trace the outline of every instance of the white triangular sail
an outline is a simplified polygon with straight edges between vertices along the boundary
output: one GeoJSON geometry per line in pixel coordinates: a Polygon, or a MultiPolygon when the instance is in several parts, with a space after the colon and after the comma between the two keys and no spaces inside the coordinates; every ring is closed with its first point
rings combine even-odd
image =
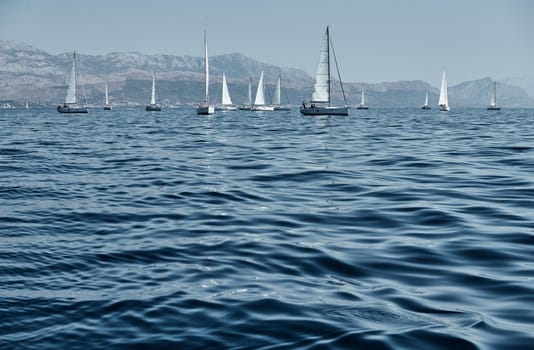
{"type": "Polygon", "coordinates": [[[152,88],[151,95],[151,99],[150,103],[151,105],[155,105],[156,103],[156,79],[155,72],[153,72],[152,88]]]}
{"type": "Polygon", "coordinates": [[[209,105],[209,65],[208,52],[207,35],[205,30],[204,32],[205,53],[205,103],[209,105]]]}
{"type": "Polygon", "coordinates": [[[232,105],[232,101],[229,92],[225,75],[225,73],[223,73],[222,86],[222,105],[232,105]]]}
{"type": "Polygon", "coordinates": [[[442,107],[448,108],[448,98],[447,87],[446,74],[444,70],[443,72],[441,86],[439,100],[439,106],[444,106],[442,107]]]}
{"type": "Polygon", "coordinates": [[[105,86],[105,104],[106,106],[109,105],[108,89],[108,86],[106,81],[105,86]]]}
{"type": "Polygon", "coordinates": [[[264,72],[262,71],[260,75],[260,77],[256,93],[254,104],[258,106],[265,105],[265,101],[264,84],[264,72]]]}
{"type": "Polygon", "coordinates": [[[330,101],[330,57],[329,30],[327,26],[322,46],[320,53],[319,60],[315,77],[314,89],[311,102],[318,103],[324,102],[329,103],[330,101]]]}
{"type": "Polygon", "coordinates": [[[490,101],[490,107],[496,107],[496,82],[494,82],[492,91],[490,101]]]}
{"type": "Polygon", "coordinates": [[[428,106],[428,92],[426,92],[425,100],[424,105],[425,107],[428,106]]]}
{"type": "Polygon", "coordinates": [[[65,98],[65,104],[76,104],[76,55],[74,51],[73,56],[72,65],[70,74],[68,82],[68,87],[67,94],[65,98]]]}
{"type": "Polygon", "coordinates": [[[277,83],[275,86],[275,88],[273,98],[273,105],[280,105],[281,103],[281,76],[279,75],[277,82],[277,83]]]}
{"type": "Polygon", "coordinates": [[[363,87],[361,93],[361,98],[360,105],[363,106],[365,105],[365,95],[363,87]]]}

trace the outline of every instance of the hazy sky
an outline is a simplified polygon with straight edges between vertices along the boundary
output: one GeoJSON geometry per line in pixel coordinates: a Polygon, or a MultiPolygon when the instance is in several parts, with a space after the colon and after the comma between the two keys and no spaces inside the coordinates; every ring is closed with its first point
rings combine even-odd
{"type": "Polygon", "coordinates": [[[441,71],[445,66],[450,84],[489,76],[496,78],[515,76],[534,76],[534,0],[372,0],[364,1],[348,0],[308,1],[300,0],[194,0],[190,1],[166,0],[135,1],[131,0],[0,0],[0,39],[23,42],[53,53],[61,53],[75,49],[81,53],[103,54],[115,51],[137,51],[145,53],[163,53],[199,56],[203,55],[202,30],[208,29],[209,50],[211,55],[239,52],[261,61],[287,67],[299,68],[314,74],[325,25],[330,25],[332,36],[343,80],[372,82],[423,79],[437,87],[441,77],[441,71]]]}

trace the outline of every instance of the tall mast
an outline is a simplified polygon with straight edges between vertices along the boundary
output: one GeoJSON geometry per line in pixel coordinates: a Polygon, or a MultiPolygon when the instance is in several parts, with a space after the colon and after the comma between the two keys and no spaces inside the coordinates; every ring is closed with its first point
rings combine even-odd
{"type": "Polygon", "coordinates": [[[331,89],[331,79],[330,60],[330,42],[329,31],[329,27],[328,25],[326,29],[327,39],[327,45],[328,65],[328,103],[330,107],[331,105],[331,95],[330,97],[331,89]]]}
{"type": "Polygon", "coordinates": [[[208,54],[207,37],[206,30],[204,30],[204,34],[205,54],[205,101],[207,105],[209,102],[209,69],[208,54]]]}

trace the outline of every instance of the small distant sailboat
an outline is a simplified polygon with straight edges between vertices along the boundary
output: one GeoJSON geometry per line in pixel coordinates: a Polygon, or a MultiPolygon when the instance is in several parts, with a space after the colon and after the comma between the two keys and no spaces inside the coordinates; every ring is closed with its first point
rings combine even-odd
{"type": "Polygon", "coordinates": [[[107,81],[105,84],[105,104],[103,109],[106,110],[111,111],[112,109],[111,105],[109,103],[108,88],[107,81]]]}
{"type": "Polygon", "coordinates": [[[265,100],[265,92],[264,73],[265,72],[261,71],[257,89],[255,98],[254,103],[252,106],[251,110],[256,111],[274,111],[274,107],[272,106],[266,105],[265,100]]]}
{"type": "Polygon", "coordinates": [[[448,102],[448,96],[447,87],[446,74],[444,70],[443,72],[441,86],[440,90],[439,103],[439,110],[442,111],[448,111],[450,110],[448,102]]]}
{"type": "Polygon", "coordinates": [[[209,104],[209,67],[208,52],[207,37],[206,30],[204,30],[205,62],[205,98],[203,102],[197,107],[197,115],[209,115],[214,114],[215,110],[214,106],[209,104]]]}
{"type": "Polygon", "coordinates": [[[489,106],[488,105],[487,110],[500,110],[501,108],[497,106],[497,102],[496,91],[497,82],[494,82],[489,106]]]}
{"type": "Polygon", "coordinates": [[[431,108],[428,103],[428,92],[426,92],[425,100],[424,104],[421,108],[421,109],[426,110],[432,109],[431,108]]]}
{"type": "Polygon", "coordinates": [[[252,78],[249,78],[248,89],[248,104],[245,104],[239,107],[239,110],[252,110],[252,78]]]}
{"type": "Polygon", "coordinates": [[[25,105],[25,109],[29,109],[29,102],[26,102],[25,105]]]}
{"type": "Polygon", "coordinates": [[[283,106],[281,103],[281,75],[280,73],[275,88],[275,90],[273,100],[274,109],[275,111],[280,110],[290,110],[292,109],[288,106],[283,106]]]}
{"type": "Polygon", "coordinates": [[[76,62],[76,54],[74,51],[71,70],[68,82],[68,87],[67,94],[65,98],[65,101],[63,105],[58,105],[56,110],[60,113],[88,113],[87,107],[83,106],[78,106],[76,102],[76,78],[77,73],[76,62]]]}
{"type": "Polygon", "coordinates": [[[232,102],[229,92],[225,75],[225,73],[223,73],[222,80],[222,96],[221,105],[215,107],[215,110],[223,110],[230,111],[237,110],[237,108],[232,102]]]}
{"type": "Polygon", "coordinates": [[[300,112],[305,115],[348,115],[348,107],[336,58],[334,49],[330,39],[329,27],[327,26],[323,40],[323,44],[321,49],[315,77],[314,89],[309,107],[304,101],[302,108],[300,108],[300,112]],[[336,66],[339,81],[345,104],[345,107],[337,107],[331,106],[331,65],[330,52],[331,48],[333,54],[334,62],[336,66]]]}
{"type": "Polygon", "coordinates": [[[366,110],[369,108],[366,104],[365,106],[365,95],[363,87],[362,86],[361,96],[361,100],[359,106],[358,105],[357,109],[366,110]]]}
{"type": "Polygon", "coordinates": [[[151,95],[151,99],[150,104],[146,106],[145,110],[148,111],[161,111],[161,107],[156,103],[156,76],[154,71],[153,73],[152,86],[151,95]]]}

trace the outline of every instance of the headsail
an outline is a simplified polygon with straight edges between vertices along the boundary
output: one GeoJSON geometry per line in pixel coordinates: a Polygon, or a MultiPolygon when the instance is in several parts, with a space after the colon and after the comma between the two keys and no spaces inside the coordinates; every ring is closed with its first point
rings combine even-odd
{"type": "Polygon", "coordinates": [[[74,51],[73,56],[72,65],[70,74],[68,82],[68,87],[67,94],[65,98],[65,104],[76,104],[76,54],[74,51]]]}
{"type": "Polygon", "coordinates": [[[105,86],[105,105],[109,105],[108,90],[108,86],[106,81],[105,86]]]}
{"type": "Polygon", "coordinates": [[[491,96],[490,103],[490,107],[495,107],[496,105],[496,82],[494,82],[491,96]]]}
{"type": "Polygon", "coordinates": [[[361,96],[361,100],[360,105],[363,106],[365,105],[365,95],[364,90],[362,87],[361,96]]]}
{"type": "Polygon", "coordinates": [[[424,106],[428,106],[428,92],[426,92],[425,100],[424,105],[424,106]]]}
{"type": "Polygon", "coordinates": [[[152,90],[151,95],[151,99],[150,103],[151,105],[155,105],[156,103],[156,79],[155,72],[153,72],[152,90]]]}
{"type": "Polygon", "coordinates": [[[276,105],[280,105],[281,103],[281,76],[279,75],[275,89],[273,99],[273,104],[276,105]]]}
{"type": "Polygon", "coordinates": [[[225,73],[223,73],[222,86],[222,105],[232,105],[232,101],[229,92],[225,75],[225,73]]]}
{"type": "Polygon", "coordinates": [[[317,103],[325,102],[330,103],[330,54],[329,33],[329,29],[327,26],[322,46],[320,53],[319,60],[315,77],[314,89],[311,102],[317,103]]]}

